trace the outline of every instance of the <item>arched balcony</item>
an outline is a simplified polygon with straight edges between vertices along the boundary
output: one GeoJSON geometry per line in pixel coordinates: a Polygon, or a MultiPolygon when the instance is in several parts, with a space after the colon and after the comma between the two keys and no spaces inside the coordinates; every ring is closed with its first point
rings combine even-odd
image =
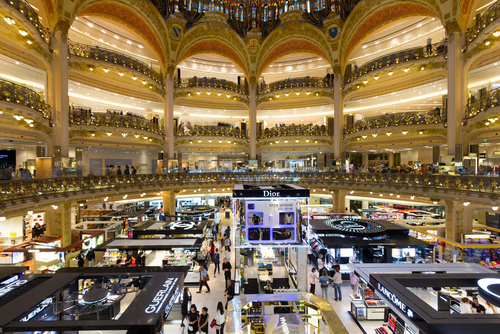
{"type": "Polygon", "coordinates": [[[155,119],[151,120],[145,118],[137,115],[123,114],[123,111],[109,110],[105,113],[93,113],[90,108],[80,107],[70,107],[69,111],[70,113],[70,124],[102,127],[114,127],[120,129],[135,129],[153,133],[157,135],[164,136],[165,134],[163,125],[155,119]]]}
{"type": "Polygon", "coordinates": [[[211,88],[217,91],[220,90],[241,94],[247,94],[248,90],[246,86],[242,85],[223,79],[200,77],[194,77],[192,78],[182,78],[174,80],[174,87],[177,89],[187,89],[192,88],[196,89],[205,88],[211,88]]]}
{"type": "Polygon", "coordinates": [[[125,67],[132,69],[148,77],[149,77],[157,83],[163,86],[164,81],[162,73],[155,70],[143,62],[127,55],[120,53],[114,50],[107,49],[96,46],[92,46],[78,43],[72,41],[68,41],[69,50],[69,54],[74,56],[98,60],[124,66],[125,67]]]}
{"type": "Polygon", "coordinates": [[[424,58],[432,58],[447,54],[447,40],[442,41],[428,46],[420,46],[396,52],[379,57],[366,63],[349,73],[348,71],[349,67],[346,70],[346,74],[344,78],[344,84],[347,84],[373,71],[385,68],[413,60],[416,60],[424,58]]]}
{"type": "Polygon", "coordinates": [[[263,132],[260,137],[261,139],[272,138],[284,137],[303,136],[311,136],[309,137],[318,136],[333,136],[333,129],[327,129],[325,125],[317,126],[319,125],[286,125],[284,126],[279,126],[271,128],[266,128],[263,132]]]}
{"type": "Polygon", "coordinates": [[[51,41],[51,36],[49,30],[43,26],[43,25],[40,21],[38,14],[28,2],[24,0],[4,0],[5,3],[13,7],[27,19],[36,29],[43,40],[50,45],[51,41]]]}
{"type": "Polygon", "coordinates": [[[495,107],[499,106],[500,96],[500,89],[498,88],[488,92],[488,93],[481,97],[481,99],[471,102],[466,106],[464,119],[463,121],[464,125],[467,124],[468,120],[473,118],[478,115],[485,112],[489,109],[495,107]]]}
{"type": "MultiPolygon", "coordinates": [[[[29,110],[23,110],[23,108],[14,111],[18,111],[26,116],[33,117],[32,111],[43,118],[48,120],[52,120],[52,109],[50,105],[46,104],[41,96],[34,91],[28,88],[6,80],[0,79],[0,100],[10,104],[16,104],[23,107],[29,108],[29,110]]],[[[16,108],[8,108],[12,110],[16,108]]]]}
{"type": "Polygon", "coordinates": [[[209,137],[211,136],[216,137],[225,137],[239,139],[246,139],[249,135],[244,131],[240,130],[242,129],[223,126],[201,125],[194,125],[190,127],[180,127],[176,129],[176,137],[209,137]]]}
{"type": "Polygon", "coordinates": [[[471,44],[480,34],[484,30],[491,24],[500,17],[500,1],[496,1],[487,11],[485,11],[479,20],[474,26],[467,30],[465,38],[465,45],[471,44]]]}
{"type": "Polygon", "coordinates": [[[313,91],[315,88],[328,89],[333,88],[333,83],[331,80],[330,82],[324,78],[308,77],[304,77],[298,78],[289,79],[273,82],[269,84],[264,83],[260,85],[258,91],[259,95],[263,95],[278,92],[284,90],[293,90],[296,88],[311,88],[313,91]]]}

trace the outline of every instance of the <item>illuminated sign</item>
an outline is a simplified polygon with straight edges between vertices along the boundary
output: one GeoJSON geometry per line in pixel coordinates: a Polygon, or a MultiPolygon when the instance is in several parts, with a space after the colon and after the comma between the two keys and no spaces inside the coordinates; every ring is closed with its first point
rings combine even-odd
{"type": "Polygon", "coordinates": [[[17,275],[14,276],[1,282],[0,283],[0,284],[5,285],[9,284],[19,279],[19,276],[17,275]]]}
{"type": "Polygon", "coordinates": [[[500,306],[500,278],[486,278],[478,280],[478,291],[481,296],[488,302],[496,306],[500,306]]]}
{"type": "Polygon", "coordinates": [[[195,222],[174,222],[170,224],[169,225],[170,230],[180,229],[189,230],[195,228],[197,223],[195,222]]]}
{"type": "Polygon", "coordinates": [[[29,280],[17,279],[15,280],[9,284],[7,284],[3,287],[0,290],[0,297],[4,295],[22,285],[26,284],[28,281],[29,280]]]}
{"type": "Polygon", "coordinates": [[[285,334],[289,334],[289,329],[285,318],[284,317],[280,317],[280,323],[282,327],[282,332],[285,334]]]}
{"type": "Polygon", "coordinates": [[[32,319],[39,314],[52,303],[53,297],[48,297],[50,298],[47,298],[39,304],[37,308],[32,311],[26,316],[24,317],[20,320],[18,321],[25,322],[26,322],[32,319]]]}
{"type": "Polygon", "coordinates": [[[159,290],[156,294],[152,301],[149,305],[145,310],[145,313],[158,313],[162,308],[168,296],[176,284],[178,280],[178,278],[168,278],[162,285],[163,289],[159,290]]]}
{"type": "Polygon", "coordinates": [[[267,190],[264,190],[263,192],[263,196],[266,197],[276,197],[280,196],[280,192],[275,192],[267,190]]]}
{"type": "Polygon", "coordinates": [[[412,318],[414,315],[413,311],[394,294],[382,285],[379,283],[377,283],[377,289],[386,297],[396,306],[405,314],[409,317],[412,318]]]}

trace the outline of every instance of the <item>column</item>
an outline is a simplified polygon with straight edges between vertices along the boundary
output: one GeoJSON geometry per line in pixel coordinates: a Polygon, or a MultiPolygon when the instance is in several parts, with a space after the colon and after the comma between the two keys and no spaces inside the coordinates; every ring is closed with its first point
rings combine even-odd
{"type": "MultiPolygon", "coordinates": [[[[307,291],[309,291],[307,283],[308,274],[307,267],[308,269],[307,262],[307,251],[305,247],[297,247],[297,269],[298,267],[297,274],[297,289],[307,291]]],[[[293,251],[293,248],[291,248],[290,251],[293,251]]]]}
{"type": "Polygon", "coordinates": [[[334,74],[334,146],[333,150],[335,159],[342,159],[342,144],[343,122],[343,107],[344,107],[342,94],[341,89],[342,83],[341,76],[340,72],[334,74]]]}
{"type": "Polygon", "coordinates": [[[338,190],[333,190],[332,199],[333,213],[344,213],[345,211],[345,202],[346,194],[344,191],[338,190]]]}
{"type": "Polygon", "coordinates": [[[461,243],[461,235],[464,233],[468,233],[472,232],[473,224],[473,214],[476,206],[471,205],[465,206],[463,202],[454,201],[450,200],[445,200],[445,238],[457,242],[461,243]]]}
{"type": "Polygon", "coordinates": [[[249,84],[249,99],[250,97],[249,106],[249,160],[257,160],[256,153],[256,143],[257,131],[256,127],[257,125],[256,108],[257,84],[249,84]]]}
{"type": "Polygon", "coordinates": [[[175,215],[176,205],[176,199],[175,192],[173,191],[165,191],[162,193],[163,205],[163,212],[165,216],[173,216],[175,215]]]}
{"type": "Polygon", "coordinates": [[[363,152],[362,155],[362,165],[366,165],[364,166],[368,167],[368,152],[363,152]]]}
{"type": "Polygon", "coordinates": [[[63,238],[62,242],[62,246],[66,247],[72,244],[71,235],[71,203],[66,203],[57,205],[57,210],[52,207],[45,208],[46,230],[46,235],[61,237],[63,238]]]}
{"type": "Polygon", "coordinates": [[[174,102],[173,92],[174,84],[172,74],[167,74],[165,78],[165,95],[164,114],[165,139],[166,141],[164,151],[164,158],[163,165],[166,167],[168,164],[168,160],[174,160],[174,120],[173,116],[174,102]]]}
{"type": "Polygon", "coordinates": [[[447,109],[447,135],[448,155],[455,155],[455,162],[462,162],[462,149],[461,126],[467,98],[467,78],[464,74],[464,63],[462,50],[464,38],[464,34],[458,31],[455,31],[448,34],[447,54],[448,58],[448,62],[447,66],[448,72],[447,92],[448,96],[447,109]]]}
{"type": "Polygon", "coordinates": [[[393,167],[394,163],[394,154],[393,152],[389,152],[388,155],[388,166],[389,168],[393,167]]]}
{"type": "Polygon", "coordinates": [[[47,72],[47,88],[48,102],[52,107],[53,112],[54,134],[54,154],[55,156],[54,165],[57,169],[61,167],[61,160],[67,160],[69,157],[69,108],[68,85],[68,43],[67,36],[69,25],[58,25],[52,39],[52,46],[54,51],[53,55],[52,70],[47,72]]]}

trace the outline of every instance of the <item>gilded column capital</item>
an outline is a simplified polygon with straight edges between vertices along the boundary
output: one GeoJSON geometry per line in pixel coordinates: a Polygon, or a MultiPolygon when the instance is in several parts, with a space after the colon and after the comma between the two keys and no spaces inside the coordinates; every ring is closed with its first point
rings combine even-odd
{"type": "Polygon", "coordinates": [[[58,21],[54,27],[53,32],[53,34],[56,34],[57,32],[61,32],[63,37],[66,38],[67,38],[69,29],[70,29],[71,24],[69,21],[63,20],[58,20],[58,21]]]}
{"type": "Polygon", "coordinates": [[[445,23],[444,27],[446,32],[449,37],[449,38],[453,38],[452,35],[457,32],[460,33],[462,33],[462,31],[459,26],[458,22],[455,20],[451,21],[449,21],[445,23]]]}

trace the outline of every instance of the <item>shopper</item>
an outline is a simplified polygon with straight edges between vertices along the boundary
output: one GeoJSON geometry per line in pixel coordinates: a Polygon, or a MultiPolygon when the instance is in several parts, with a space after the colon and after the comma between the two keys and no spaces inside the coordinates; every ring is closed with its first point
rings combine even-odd
{"type": "Polygon", "coordinates": [[[43,229],[39,223],[37,222],[33,228],[32,229],[32,239],[38,238],[42,233],[43,229]]]}
{"type": "Polygon", "coordinates": [[[352,271],[350,273],[350,280],[351,290],[352,288],[354,298],[357,298],[357,286],[359,282],[359,277],[354,273],[356,272],[352,271]]]}
{"type": "Polygon", "coordinates": [[[84,267],[85,260],[84,259],[84,252],[85,251],[81,250],[77,257],[76,258],[77,262],[78,260],[78,267],[84,267]]]}
{"type": "Polygon", "coordinates": [[[95,253],[94,249],[89,249],[86,255],[86,259],[88,260],[88,266],[91,267],[93,266],[93,262],[95,259],[95,253]]]}
{"type": "Polygon", "coordinates": [[[220,255],[218,251],[218,248],[216,248],[214,254],[213,254],[214,272],[214,277],[215,279],[217,270],[220,276],[220,255]]]}
{"type": "Polygon", "coordinates": [[[218,227],[217,223],[214,222],[212,225],[212,231],[213,241],[215,242],[217,241],[218,227]]]}
{"type": "Polygon", "coordinates": [[[202,308],[202,313],[199,318],[198,321],[198,327],[200,331],[200,334],[208,334],[208,321],[209,317],[208,310],[207,306],[202,308]]]}
{"type": "Polygon", "coordinates": [[[208,284],[209,276],[207,272],[207,268],[205,264],[201,267],[200,274],[199,291],[196,293],[201,293],[203,285],[205,285],[207,289],[207,293],[211,292],[210,291],[210,288],[208,284]]]}
{"type": "MultiPolygon", "coordinates": [[[[225,251],[228,253],[230,253],[231,242],[230,238],[226,235],[224,241],[225,251]]],[[[226,254],[226,257],[230,256],[230,254],[226,254]]]]}
{"type": "Polygon", "coordinates": [[[472,309],[474,310],[476,314],[484,314],[486,313],[486,309],[483,305],[479,303],[479,301],[477,297],[473,297],[473,301],[471,305],[472,309]]]}
{"type": "Polygon", "coordinates": [[[226,235],[229,239],[230,235],[231,230],[229,226],[228,226],[225,231],[224,234],[225,237],[226,235]]]}
{"type": "Polygon", "coordinates": [[[315,294],[315,292],[316,284],[319,278],[319,274],[316,269],[317,268],[312,268],[312,271],[310,275],[310,292],[311,294],[315,294]]]}
{"type": "Polygon", "coordinates": [[[324,255],[320,254],[319,253],[317,263],[317,267],[319,272],[323,272],[322,271],[324,267],[324,264],[322,258],[323,260],[323,256],[324,255]]]}
{"type": "Polygon", "coordinates": [[[328,298],[328,288],[329,280],[332,279],[332,278],[327,275],[327,272],[324,268],[318,282],[320,283],[322,292],[322,298],[327,300],[328,298]]]}
{"type": "Polygon", "coordinates": [[[213,256],[215,252],[215,247],[213,241],[210,241],[210,250],[208,263],[207,268],[207,270],[209,266],[211,261],[213,261],[213,256]]]}
{"type": "Polygon", "coordinates": [[[181,312],[182,318],[180,327],[185,327],[184,323],[183,323],[185,318],[188,318],[188,305],[191,301],[192,300],[192,296],[187,287],[185,287],[183,291],[183,294],[181,308],[181,312]]]}
{"type": "Polygon", "coordinates": [[[122,175],[122,173],[121,166],[118,166],[117,168],[116,175],[122,175]]]}
{"type": "Polygon", "coordinates": [[[224,296],[227,297],[227,300],[225,308],[227,310],[228,303],[234,298],[234,293],[235,295],[234,289],[234,285],[233,287],[232,282],[229,278],[226,282],[226,288],[224,296]]]}
{"type": "Polygon", "coordinates": [[[334,268],[335,272],[333,279],[335,295],[335,301],[342,301],[341,284],[342,286],[342,277],[340,272],[340,268],[339,266],[335,266],[334,268]]]}
{"type": "Polygon", "coordinates": [[[487,307],[485,313],[486,314],[498,314],[498,312],[495,306],[488,302],[487,303],[487,307]]]}
{"type": "Polygon", "coordinates": [[[132,169],[131,172],[132,175],[135,175],[137,172],[136,168],[133,166],[130,168],[132,169]]]}
{"type": "Polygon", "coordinates": [[[217,305],[217,308],[215,316],[215,322],[216,334],[224,334],[225,318],[224,312],[224,308],[222,302],[219,301],[217,305]]]}
{"type": "Polygon", "coordinates": [[[463,314],[472,314],[473,312],[472,307],[468,298],[465,297],[461,299],[460,306],[460,313],[463,314]]]}
{"type": "Polygon", "coordinates": [[[128,165],[125,165],[124,175],[130,175],[130,170],[128,165]]]}
{"type": "Polygon", "coordinates": [[[191,304],[190,311],[188,317],[189,322],[188,329],[188,334],[194,334],[198,332],[199,316],[199,312],[198,312],[195,304],[191,304]]]}
{"type": "MultiPolygon", "coordinates": [[[[225,281],[231,280],[231,272],[232,266],[230,262],[225,258],[224,257],[222,268],[224,273],[225,281]]],[[[227,283],[226,286],[227,288],[227,283]]]]}

